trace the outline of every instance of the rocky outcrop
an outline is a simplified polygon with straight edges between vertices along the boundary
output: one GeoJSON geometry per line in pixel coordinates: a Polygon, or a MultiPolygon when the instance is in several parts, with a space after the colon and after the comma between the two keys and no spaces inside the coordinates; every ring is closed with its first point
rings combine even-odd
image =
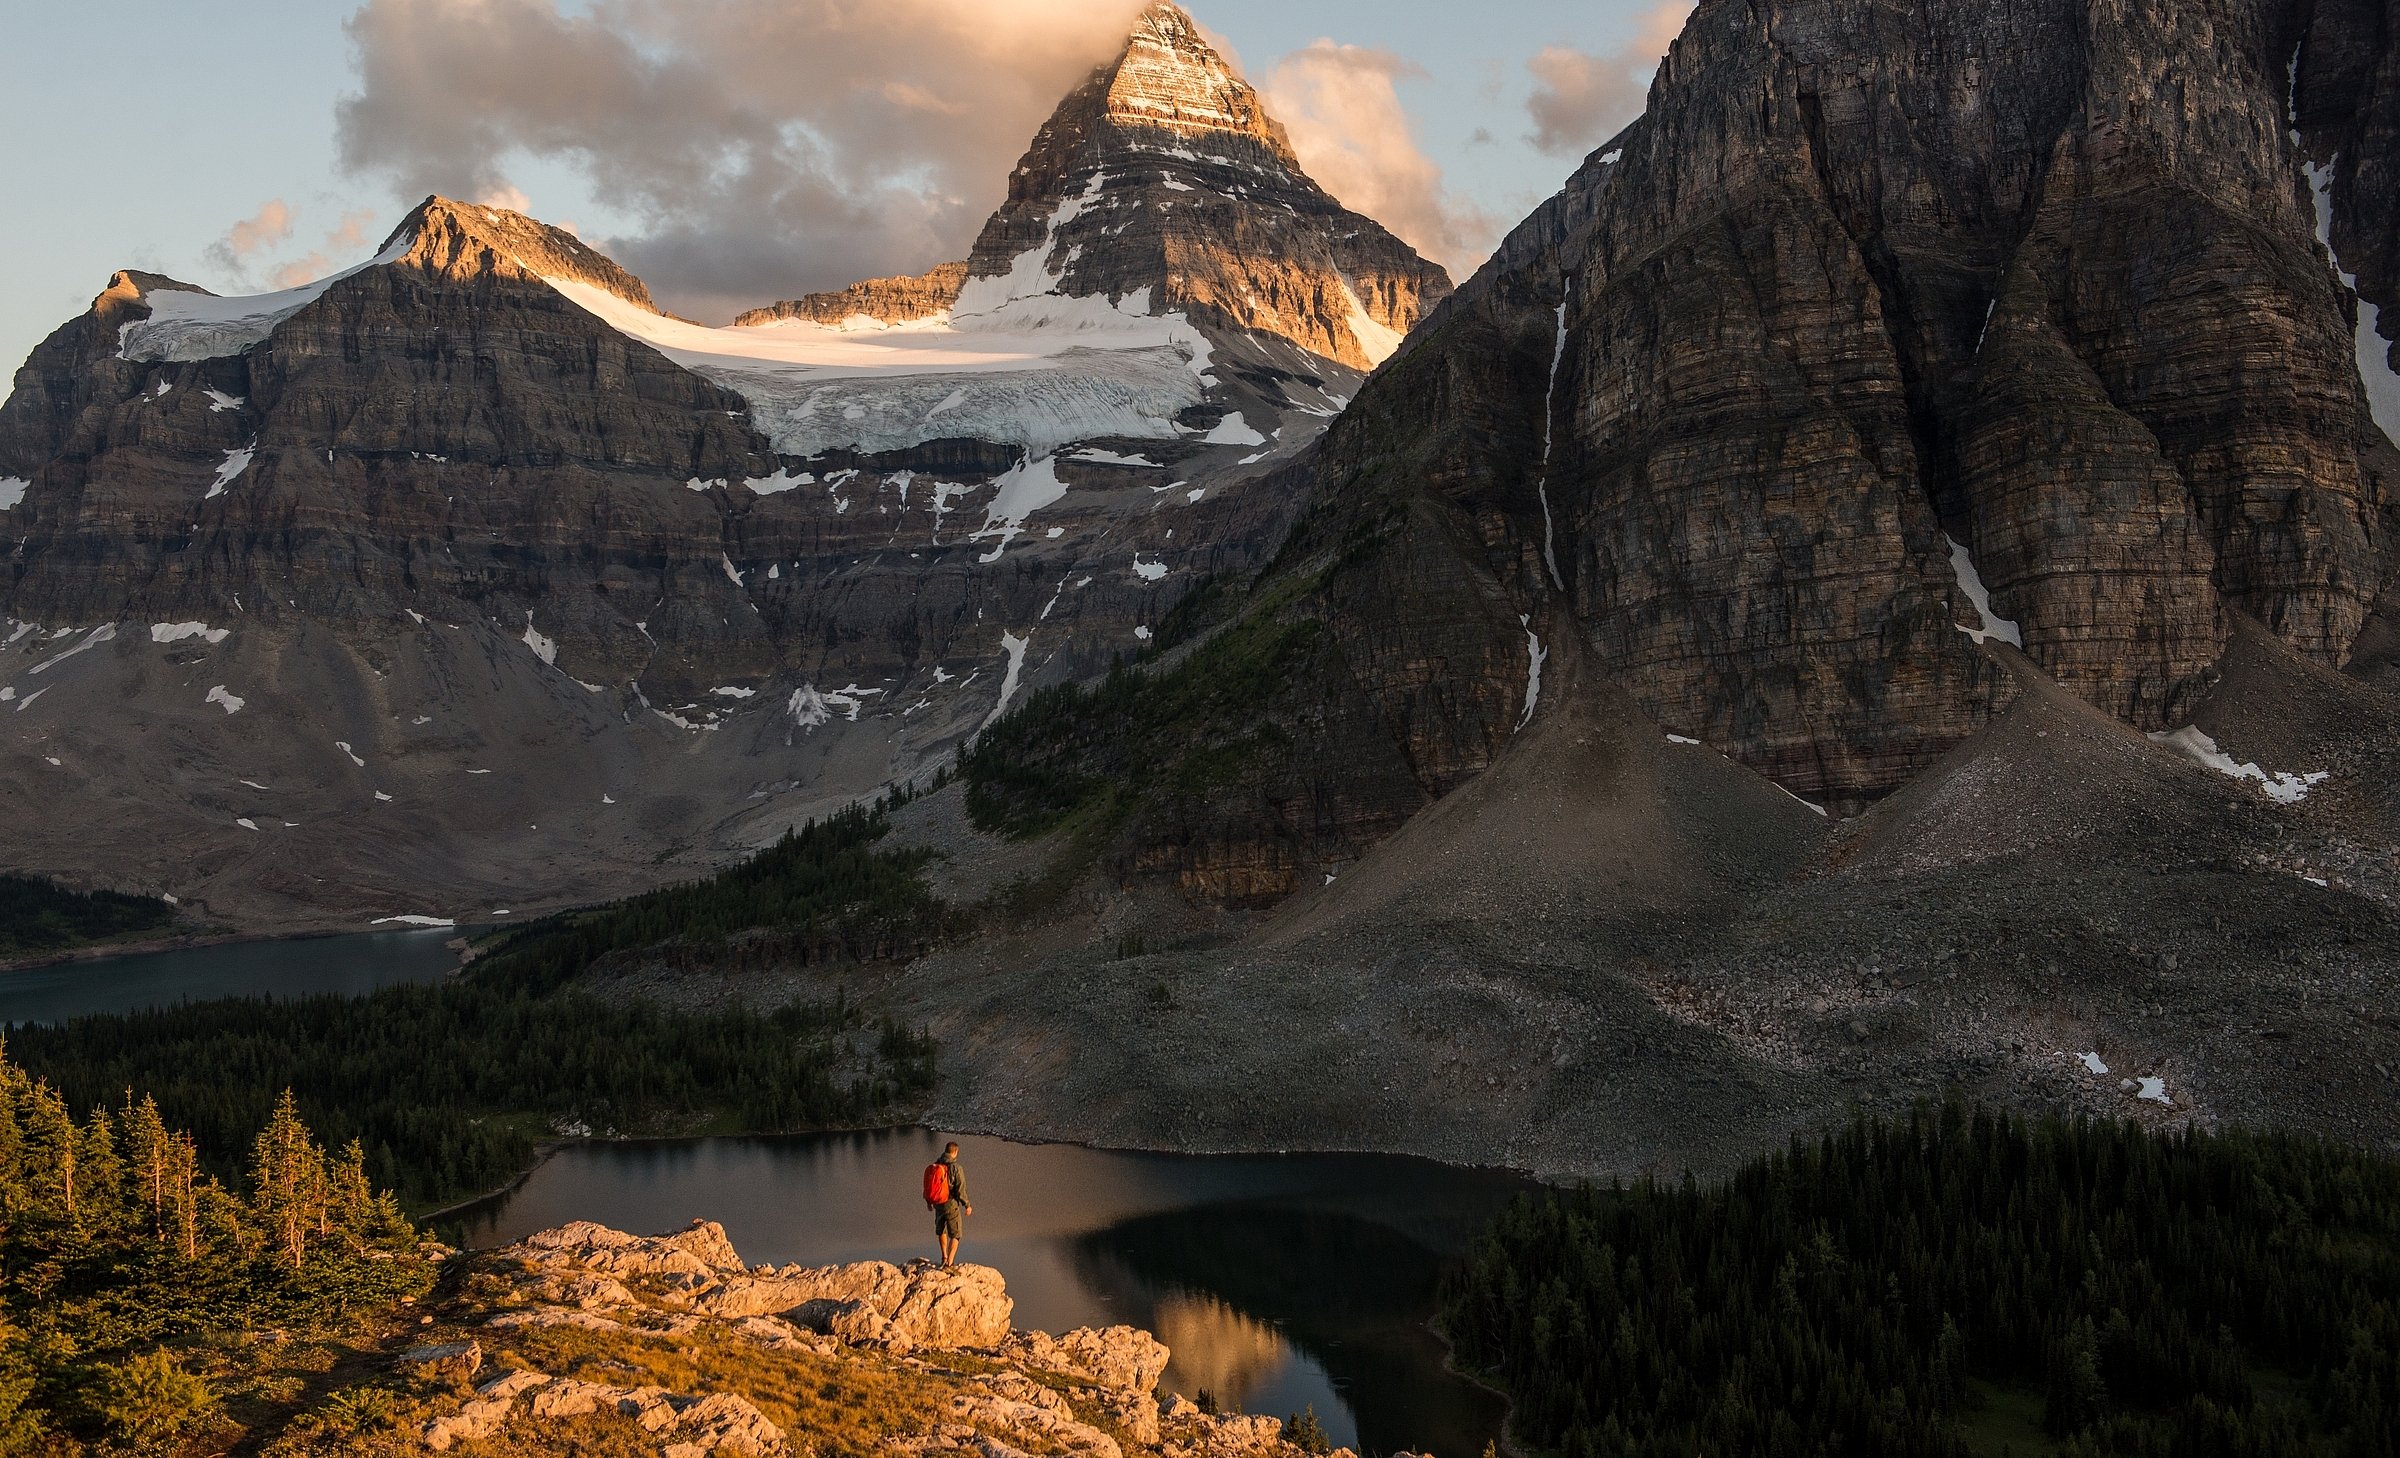
{"type": "MultiPolygon", "coordinates": [[[[874,1344],[890,1350],[993,1350],[1009,1338],[1012,1305],[999,1272],[973,1265],[946,1268],[922,1262],[905,1268],[878,1261],[835,1267],[746,1268],[719,1225],[699,1220],[683,1233],[639,1238],[583,1221],[530,1237],[510,1252],[521,1291],[542,1304],[585,1312],[636,1305],[632,1281],[675,1306],[719,1321],[780,1316],[799,1328],[834,1336],[851,1345],[874,1344]]],[[[1081,1353],[1112,1350],[1105,1342],[1082,1341],[1068,1350],[1081,1353]]]]}
{"type": "Polygon", "coordinates": [[[1098,1458],[1302,1458],[1276,1419],[1209,1415],[1178,1395],[1161,1400],[1156,1390],[1170,1353],[1151,1335],[1128,1327],[1050,1334],[1009,1328],[1010,1302],[999,1273],[971,1266],[954,1272],[873,1262],[837,1267],[747,1267],[714,1222],[696,1221],[684,1231],[645,1238],[580,1221],[474,1258],[464,1288],[480,1294],[460,1315],[505,1340],[564,1326],[576,1333],[573,1370],[558,1375],[519,1363],[484,1379],[482,1347],[470,1338],[409,1350],[395,1364],[432,1402],[414,1432],[434,1452],[465,1443],[503,1443],[512,1452],[582,1451],[592,1423],[628,1423],[665,1458],[703,1458],[716,1451],[774,1458],[813,1446],[808,1434],[780,1423],[758,1404],[811,1421],[810,1403],[793,1403],[781,1377],[744,1395],[763,1351],[800,1363],[807,1391],[893,1393],[888,1407],[839,1414],[845,1442],[866,1430],[881,1451],[906,1455],[959,1453],[994,1458],[1043,1454],[1098,1458]],[[653,1382],[602,1382],[574,1374],[589,1365],[625,1369],[647,1344],[665,1341],[704,1391],[678,1392],[653,1382]],[[831,1307],[830,1340],[753,1310],[796,1298],[816,1316],[831,1307]],[[624,1293],[607,1318],[593,1314],[579,1295],[603,1284],[624,1293]],[[970,1363],[911,1356],[912,1347],[973,1349],[970,1363]],[[971,1318],[955,1298],[978,1292],[971,1318]],[[863,1312],[873,1321],[852,1328],[845,1320],[863,1312]]]}
{"type": "Polygon", "coordinates": [[[960,313],[993,307],[1035,275],[1055,279],[1062,295],[1123,301],[1141,295],[1145,312],[1184,311],[1203,324],[1280,336],[1318,356],[1364,370],[1381,361],[1422,316],[1451,291],[1449,278],[1375,222],[1344,209],[1304,174],[1283,128],[1176,5],[1158,2],[1142,12],[1126,50],[1072,93],[1044,126],[1009,181],[1009,196],[973,246],[960,313]]]}
{"type": "Polygon", "coordinates": [[[922,275],[867,280],[838,291],[817,293],[739,314],[734,321],[736,327],[755,327],[791,321],[837,326],[861,319],[889,325],[941,317],[951,310],[967,277],[966,263],[945,263],[922,275]]]}

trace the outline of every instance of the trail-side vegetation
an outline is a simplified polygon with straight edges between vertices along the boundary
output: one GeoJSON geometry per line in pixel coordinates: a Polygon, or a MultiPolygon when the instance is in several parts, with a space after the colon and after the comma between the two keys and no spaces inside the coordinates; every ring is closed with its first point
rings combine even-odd
{"type": "Polygon", "coordinates": [[[2129,1124],[2026,1120],[1949,1105],[1894,1122],[1865,1121],[1753,1163],[1722,1185],[1648,1183],[1526,1201],[1503,1219],[1453,1281],[1443,1318],[1460,1363],[1507,1389],[1518,1441],[1569,1458],[1707,1453],[1929,1458],[2036,1451],[2123,1458],[2387,1458],[2400,1451],[2400,1163],[2304,1136],[2254,1133],[2154,1135],[2129,1124]]]}
{"type": "Polygon", "coordinates": [[[416,1236],[391,1195],[374,1190],[357,1144],[329,1155],[285,1094],[246,1139],[247,1154],[205,1147],[188,1131],[170,1127],[153,1098],[122,1092],[113,1112],[96,1107],[79,1119],[62,1091],[14,1066],[0,1050],[0,1453],[168,1452],[238,1434],[245,1407],[261,1396],[244,1332],[276,1331],[281,1337],[353,1325],[431,1289],[431,1266],[415,1254],[416,1236]],[[222,1182],[207,1173],[219,1161],[237,1164],[240,1176],[222,1182]]]}
{"type": "Polygon", "coordinates": [[[147,932],[162,932],[175,926],[175,909],[162,899],[104,891],[88,893],[70,891],[40,877],[0,873],[0,958],[42,955],[147,932]]]}

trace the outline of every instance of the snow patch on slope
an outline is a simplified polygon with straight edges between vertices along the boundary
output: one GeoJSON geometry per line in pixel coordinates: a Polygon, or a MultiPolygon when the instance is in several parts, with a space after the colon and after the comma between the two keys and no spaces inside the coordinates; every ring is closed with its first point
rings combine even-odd
{"type": "Polygon", "coordinates": [[[2178,751],[2202,766],[2236,780],[2257,782],[2266,796],[2280,804],[2297,804],[2306,798],[2310,791],[2330,778],[2329,772],[2289,772],[2265,770],[2255,763],[2238,763],[2222,751],[2214,739],[2193,725],[2171,733],[2159,732],[2148,735],[2153,742],[2178,751]]]}
{"type": "Polygon", "coordinates": [[[119,329],[119,358],[143,362],[195,361],[241,354],[264,342],[276,326],[323,296],[334,285],[365,270],[395,262],[414,246],[414,237],[403,235],[366,262],[297,288],[253,296],[225,297],[196,291],[160,289],[145,292],[141,301],[151,309],[149,318],[128,322],[119,329]]]}
{"type": "Polygon", "coordinates": [[[1520,621],[1527,631],[1529,650],[1529,665],[1524,708],[1518,727],[1519,732],[1529,725],[1537,709],[1541,694],[1543,669],[1547,658],[1547,650],[1534,630],[1530,629],[1530,616],[1521,616],[1520,621]]]}
{"type": "Polygon", "coordinates": [[[2019,623],[1997,618],[1993,610],[1989,593],[1978,572],[1968,548],[1954,539],[1947,539],[1951,550],[1951,561],[1958,586],[1977,611],[1982,627],[1975,629],[1962,627],[1958,629],[1980,645],[1996,639],[2021,649],[2025,646],[2019,623]]]}
{"type": "Polygon", "coordinates": [[[2390,362],[2389,346],[2380,333],[2380,307],[2359,295],[2356,274],[2344,268],[2332,242],[2332,207],[2333,167],[2308,163],[2304,165],[2315,200],[2319,240],[2345,288],[2349,290],[2356,302],[2355,352],[2357,365],[2374,422],[2393,441],[2400,444],[2400,374],[2395,373],[2390,362]]]}
{"type": "Polygon", "coordinates": [[[190,638],[199,638],[211,645],[222,644],[230,635],[230,630],[213,628],[205,623],[196,621],[181,623],[156,623],[151,626],[151,640],[157,644],[167,644],[190,638]]]}
{"type": "Polygon", "coordinates": [[[1564,591],[1563,577],[1558,566],[1555,548],[1555,523],[1547,486],[1550,462],[1554,453],[1557,385],[1569,343],[1567,318],[1572,298],[1572,282],[1569,278],[1556,311],[1556,332],[1553,357],[1545,399],[1545,435],[1542,460],[1537,488],[1544,516],[1543,554],[1554,588],[1564,591]]]}
{"type": "Polygon", "coordinates": [[[1267,439],[1248,424],[1241,413],[1235,412],[1222,418],[1211,431],[1201,438],[1202,444],[1245,446],[1257,446],[1267,444],[1267,439]]]}
{"type": "Polygon", "coordinates": [[[60,663],[97,646],[114,640],[117,635],[116,627],[111,624],[95,628],[83,639],[75,645],[30,669],[29,674],[41,674],[60,663]]]}
{"type": "Polygon", "coordinates": [[[254,440],[248,447],[227,450],[203,499],[213,498],[223,493],[229,484],[247,470],[255,457],[256,445],[254,440]]]}
{"type": "Polygon", "coordinates": [[[1022,532],[1026,520],[1035,512],[1064,499],[1069,487],[1058,476],[1054,457],[1023,461],[995,481],[996,495],[988,507],[986,523],[971,539],[981,541],[997,535],[1001,540],[978,561],[986,564],[997,561],[1010,543],[1022,532]]]}
{"type": "Polygon", "coordinates": [[[988,730],[1005,715],[1019,688],[1023,666],[1032,636],[1031,630],[1022,638],[1004,630],[1002,636],[1003,649],[1008,653],[1008,662],[997,702],[988,717],[978,729],[978,734],[988,730]]]}
{"type": "Polygon", "coordinates": [[[538,632],[533,623],[533,612],[527,611],[527,624],[521,640],[547,665],[555,667],[557,658],[557,645],[555,640],[538,632]]]}
{"type": "Polygon", "coordinates": [[[1397,352],[1406,336],[1372,318],[1348,281],[1343,279],[1342,290],[1348,327],[1371,365],[1379,366],[1397,352]]]}

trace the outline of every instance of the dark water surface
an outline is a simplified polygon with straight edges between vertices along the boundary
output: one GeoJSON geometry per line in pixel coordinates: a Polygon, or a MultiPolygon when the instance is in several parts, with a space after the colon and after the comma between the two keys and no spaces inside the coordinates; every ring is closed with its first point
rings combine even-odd
{"type": "Polygon", "coordinates": [[[0,972],[0,1025],[51,1024],[91,1014],[141,1010],[219,998],[266,996],[286,998],[317,994],[362,995],[395,983],[440,981],[458,962],[444,944],[462,933],[453,929],[422,929],[327,937],[227,943],[0,972]]]}
{"type": "MultiPolygon", "coordinates": [[[[1373,1454],[1410,1450],[1450,1458],[1477,1458],[1501,1426],[1499,1402],[1443,1370],[1443,1349],[1428,1328],[1442,1269],[1492,1216],[1532,1184],[1517,1177],[1383,1155],[1171,1156],[965,1138],[962,1162],[974,1208],[961,1258],[1001,1269],[1016,1303],[1016,1325],[1053,1331],[1121,1323],[1153,1330],[1174,1352],[1163,1388],[1195,1397],[1206,1388],[1222,1407],[1283,1417],[1312,1405],[1336,1442],[1373,1454]]],[[[671,1232],[698,1216],[719,1220],[748,1261],[813,1265],[932,1254],[932,1228],[918,1184],[941,1141],[925,1130],[865,1134],[578,1145],[557,1152],[514,1191],[468,1213],[456,1231],[469,1245],[492,1246],[579,1218],[641,1232],[671,1232]]]]}

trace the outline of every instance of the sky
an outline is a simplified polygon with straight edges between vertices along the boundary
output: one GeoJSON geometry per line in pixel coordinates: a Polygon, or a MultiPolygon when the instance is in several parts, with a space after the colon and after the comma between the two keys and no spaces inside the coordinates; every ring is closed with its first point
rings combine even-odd
{"type": "MultiPolygon", "coordinates": [[[[0,189],[17,203],[0,249],[0,357],[13,365],[54,328],[81,313],[117,268],[141,267],[232,294],[288,286],[363,259],[427,191],[513,206],[576,231],[645,278],[664,307],[716,324],[745,307],[962,257],[1036,127],[1079,76],[1114,54],[1139,0],[257,0],[217,6],[181,0],[0,1],[0,189]]],[[[1317,181],[1463,277],[1507,229],[1561,184],[1583,155],[1638,113],[1651,70],[1689,11],[1689,0],[1189,0],[1188,9],[1262,90],[1317,181]]]]}

